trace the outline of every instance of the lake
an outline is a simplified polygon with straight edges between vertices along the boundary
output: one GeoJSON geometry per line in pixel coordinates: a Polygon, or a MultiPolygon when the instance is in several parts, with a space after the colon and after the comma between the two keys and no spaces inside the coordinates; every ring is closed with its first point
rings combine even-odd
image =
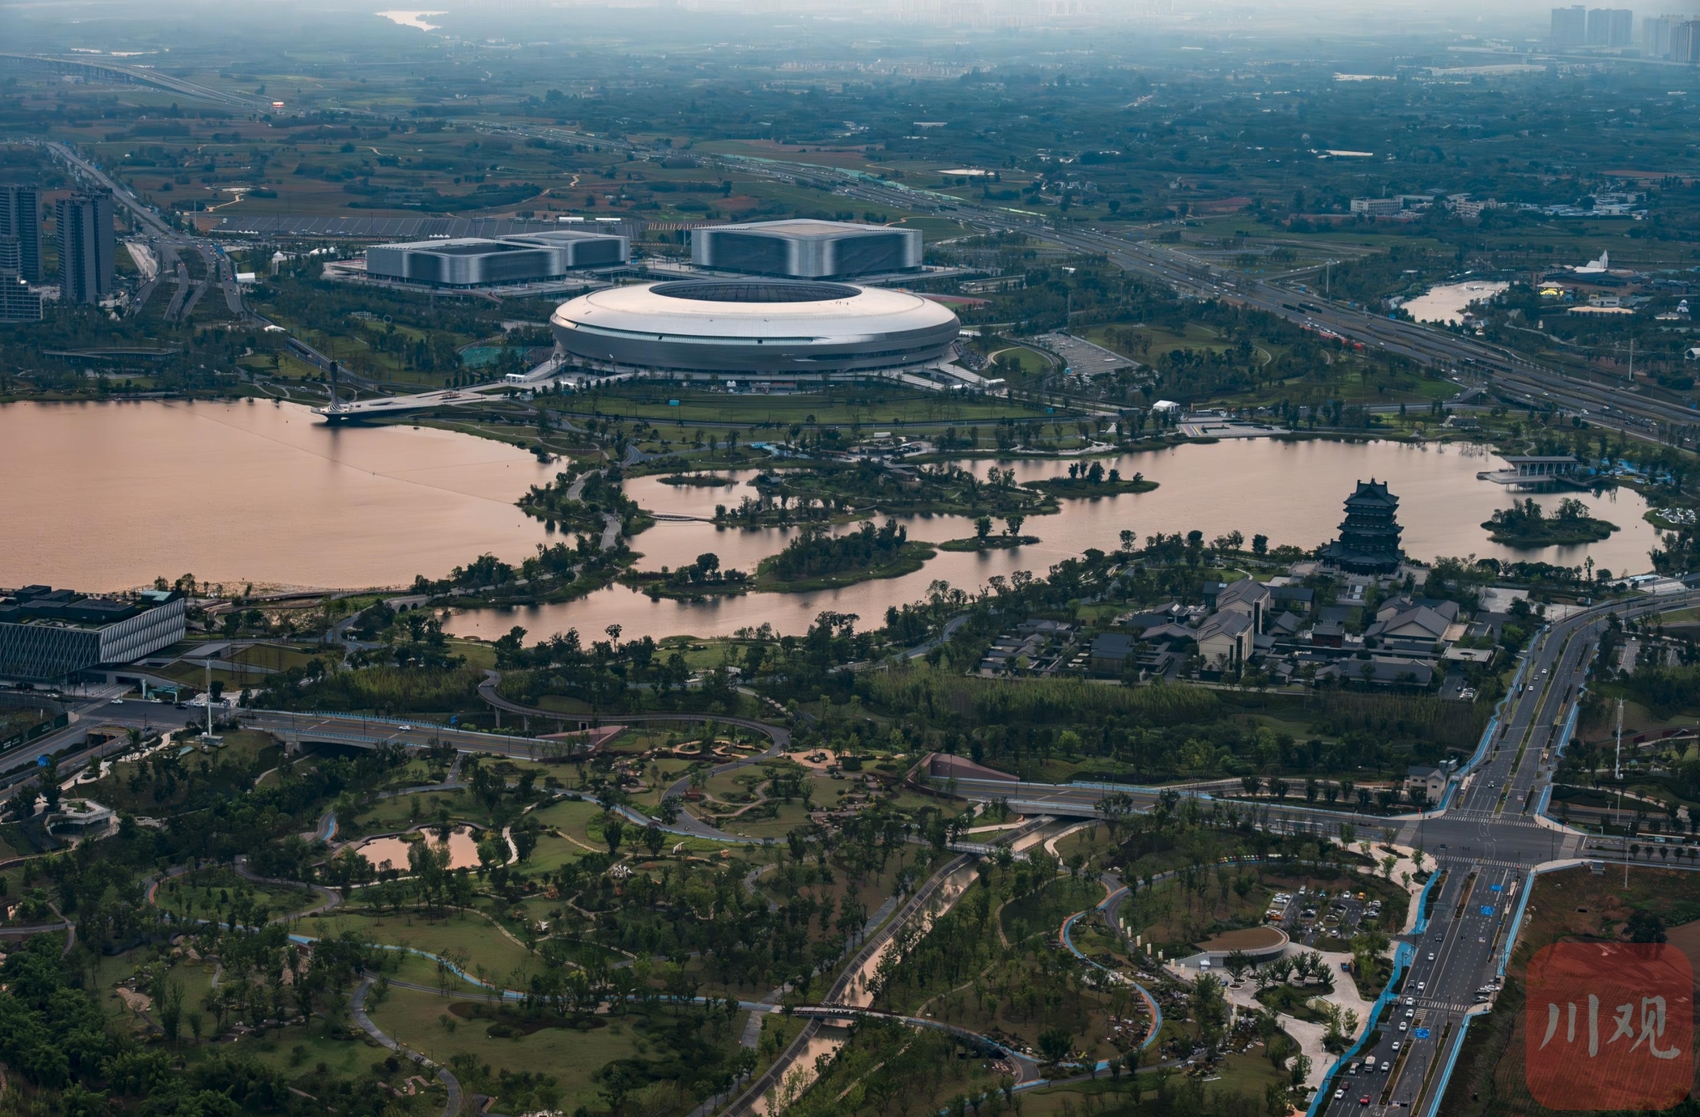
{"type": "MultiPolygon", "coordinates": [[[[408,585],[417,573],[437,577],[487,551],[515,563],[552,537],[511,503],[530,485],[547,482],[557,470],[515,447],[431,428],[326,426],[303,407],[267,403],[147,402],[0,405],[0,523],[0,586],[48,583],[89,591],[126,589],[191,572],[204,581],[239,586],[342,588],[408,585]]],[[[1657,538],[1639,494],[1626,490],[1586,502],[1623,529],[1599,544],[1521,552],[1489,543],[1479,524],[1514,498],[1504,488],[1475,478],[1498,459],[1458,447],[1256,439],[1181,446],[1104,462],[1161,482],[1154,492],[1062,502],[1062,513],[1028,518],[1023,530],[1041,543],[984,554],[941,552],[918,573],[806,594],[757,594],[700,603],[656,600],[616,585],[562,606],[462,612],[450,618],[451,632],[494,638],[519,623],[535,638],[572,627],[591,635],[620,623],[626,636],[717,635],[768,622],[779,632],[799,633],[823,610],[857,613],[865,626],[879,621],[888,606],[920,599],[935,578],[972,591],[992,576],[1026,569],[1037,574],[1091,546],[1114,551],[1124,528],[1145,535],[1202,530],[1208,539],[1232,530],[1310,549],[1333,537],[1356,479],[1383,479],[1400,498],[1405,550],[1418,559],[1470,554],[1578,565],[1587,557],[1619,574],[1646,571],[1657,538]]],[[[713,551],[725,566],[751,570],[798,529],[722,530],[708,523],[662,521],[633,540],[643,570],[682,565],[713,551]]],[[[654,477],[629,480],[630,495],[651,511],[701,516],[750,492],[746,470],[718,489],[666,485],[654,477]]],[[[906,517],[911,536],[935,542],[973,534],[970,516],[906,517]]],[[[1067,473],[1064,460],[1008,460],[1020,481],[1067,473]]],[[[1550,508],[1562,495],[1536,497],[1550,508]]]]}
{"type": "Polygon", "coordinates": [[[524,558],[547,535],[512,502],[532,484],[548,481],[556,471],[520,448],[429,427],[329,427],[304,407],[263,402],[143,402],[66,404],[0,404],[0,523],[0,586],[49,583],[91,592],[127,589],[189,572],[214,584],[330,588],[405,585],[421,572],[436,578],[488,550],[509,561],[524,558]]]}
{"type": "MultiPolygon", "coordinates": [[[[1470,555],[1579,565],[1587,557],[1617,573],[1646,571],[1658,533],[1642,517],[1647,504],[1630,489],[1586,500],[1597,513],[1623,529],[1597,545],[1521,551],[1491,543],[1479,524],[1514,498],[1505,488],[1475,477],[1500,459],[1457,447],[1257,439],[1187,445],[1103,461],[1128,476],[1137,471],[1161,484],[1154,492],[1063,502],[1059,515],[1028,517],[1022,529],[1042,542],[1013,550],[978,553],[941,552],[914,575],[804,594],[751,594],[696,603],[651,599],[617,584],[570,603],[530,608],[468,611],[451,617],[450,631],[493,639],[518,623],[534,638],[572,628],[597,637],[611,624],[621,624],[624,638],[675,634],[722,635],[766,622],[782,633],[801,633],[821,610],[857,613],[865,626],[881,622],[887,606],[918,600],[935,578],[974,591],[991,576],[1025,569],[1042,576],[1052,564],[1092,547],[1113,552],[1124,528],[1144,536],[1202,530],[1208,539],[1232,530],[1269,536],[1272,545],[1318,546],[1332,538],[1343,515],[1342,504],[1359,478],[1385,480],[1399,499],[1404,548],[1416,559],[1470,555]]],[[[779,550],[797,529],[736,530],[698,522],[661,522],[632,540],[644,570],[690,563],[703,552],[715,552],[725,567],[753,570],[760,559],[779,550]]],[[[628,480],[625,490],[644,507],[663,513],[706,515],[716,503],[737,504],[754,472],[740,472],[737,486],[720,489],[672,486],[650,477],[628,480]]],[[[971,516],[902,517],[912,537],[935,542],[973,534],[971,516]]],[[[1005,460],[1021,481],[1066,474],[1067,462],[1053,460],[1005,460]]],[[[1551,508],[1566,494],[1539,494],[1536,502],[1551,508]]],[[[983,474],[991,459],[973,465],[983,474]]]]}
{"type": "Polygon", "coordinates": [[[427,32],[438,29],[438,25],[427,23],[426,18],[447,14],[442,11],[389,10],[375,13],[378,17],[387,19],[399,25],[415,28],[427,32]]]}

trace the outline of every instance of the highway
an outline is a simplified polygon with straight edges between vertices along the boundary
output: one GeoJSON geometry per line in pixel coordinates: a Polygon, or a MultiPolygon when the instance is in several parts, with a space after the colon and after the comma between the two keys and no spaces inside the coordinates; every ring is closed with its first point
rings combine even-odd
{"type": "Polygon", "coordinates": [[[1625,387],[1578,379],[1531,360],[1513,350],[1435,326],[1390,318],[1328,299],[1314,291],[1291,289],[1268,280],[1229,272],[1170,247],[1139,239],[1146,230],[1108,232],[1088,226],[1056,227],[1039,214],[987,207],[935,191],[917,190],[837,168],[723,157],[724,164],[781,181],[810,183],[862,201],[941,215],[990,231],[1020,230],[1086,253],[1102,255],[1122,269],[1155,278],[1184,292],[1248,305],[1311,329],[1326,331],[1455,374],[1488,378],[1503,399],[1539,410],[1554,408],[1570,414],[1586,414],[1588,423],[1655,441],[1677,428],[1672,441],[1686,446],[1695,444],[1689,428],[1700,422],[1700,410],[1649,395],[1639,387],[1625,387]]]}
{"type": "MultiPolygon", "coordinates": [[[[188,320],[199,300],[213,283],[217,283],[230,312],[240,320],[246,313],[232,263],[210,241],[175,229],[129,189],[63,143],[47,142],[46,147],[83,179],[111,193],[116,203],[127,211],[153,246],[160,260],[160,280],[169,273],[175,278],[176,288],[164,314],[166,321],[188,320]],[[208,279],[192,282],[181,254],[191,251],[201,257],[208,279]]],[[[147,284],[132,313],[138,312],[145,304],[154,284],[147,284]]]]}
{"type": "MultiPolygon", "coordinates": [[[[1556,621],[1533,640],[1515,691],[1508,698],[1483,751],[1445,808],[1386,820],[1294,804],[1256,803],[1261,825],[1277,831],[1299,828],[1335,835],[1341,822],[1351,822],[1367,837],[1381,824],[1397,828],[1399,843],[1424,849],[1431,868],[1445,872],[1431,897],[1429,921],[1412,934],[1395,938],[1410,960],[1393,1016],[1374,1032],[1375,1042],[1353,1053],[1348,1065],[1373,1055],[1378,1068],[1373,1074],[1334,1074],[1319,1112],[1339,1117],[1346,1114],[1434,1113],[1452,1049],[1462,1041],[1464,1015],[1483,1009],[1476,996],[1498,973],[1511,944],[1507,942],[1517,902],[1538,864],[1583,856],[1585,836],[1536,816],[1556,765],[1556,757],[1609,613],[1628,618],[1700,604],[1698,592],[1596,606],[1556,621]]],[[[1143,810],[1155,800],[1157,788],[1108,784],[1062,786],[989,779],[957,779],[958,791],[973,798],[1007,799],[1016,810],[1065,817],[1100,817],[1103,799],[1119,792],[1143,810]]]]}

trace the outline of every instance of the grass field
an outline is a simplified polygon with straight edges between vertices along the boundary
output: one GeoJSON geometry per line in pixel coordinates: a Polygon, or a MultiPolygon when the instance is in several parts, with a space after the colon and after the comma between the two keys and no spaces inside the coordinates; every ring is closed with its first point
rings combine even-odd
{"type": "MultiPolygon", "coordinates": [[[[593,1018],[585,1027],[544,1027],[525,1035],[491,1036],[488,1002],[396,988],[369,1015],[381,1030],[444,1064],[458,1055],[471,1056],[490,1067],[483,1079],[500,1081],[501,1074],[543,1073],[553,1078],[560,1112],[602,1102],[599,1070],[615,1060],[639,1060],[649,1064],[655,1081],[665,1081],[676,1015],[660,1008],[593,1018]]],[[[701,1039],[723,1057],[732,1053],[742,1029],[742,1014],[728,1024],[701,1029],[701,1039]]]]}
{"type": "Polygon", "coordinates": [[[295,924],[293,930],[316,937],[335,937],[351,931],[363,941],[409,947],[444,957],[464,954],[469,960],[466,970],[476,976],[481,970],[488,981],[511,986],[524,984],[524,979],[540,965],[535,957],[495,928],[489,920],[477,914],[453,913],[433,921],[414,913],[380,916],[334,911],[321,918],[312,916],[295,924]]]}
{"type": "Polygon", "coordinates": [[[872,389],[838,389],[790,394],[735,394],[686,388],[639,384],[603,389],[587,397],[561,397],[569,410],[588,413],[592,409],[627,419],[644,418],[659,423],[664,434],[666,421],[719,424],[745,428],[756,426],[786,428],[793,424],[850,425],[896,422],[925,423],[994,423],[1000,418],[1034,418],[1043,411],[1019,403],[995,399],[961,399],[939,393],[880,386],[872,389]]]}
{"type": "Polygon", "coordinates": [[[317,895],[306,888],[291,888],[248,882],[228,869],[204,869],[193,876],[178,877],[162,882],[157,893],[157,904],[163,910],[177,917],[216,920],[231,910],[233,900],[250,905],[245,916],[257,919],[261,909],[273,917],[300,911],[319,903],[317,895]]]}

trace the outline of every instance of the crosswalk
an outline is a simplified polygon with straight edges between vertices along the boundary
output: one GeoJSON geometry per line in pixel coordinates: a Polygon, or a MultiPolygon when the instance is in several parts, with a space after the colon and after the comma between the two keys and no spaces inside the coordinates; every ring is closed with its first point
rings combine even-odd
{"type": "Polygon", "coordinates": [[[1470,820],[1491,821],[1503,826],[1520,826],[1528,828],[1538,828],[1535,823],[1517,811],[1498,812],[1492,809],[1472,808],[1454,808],[1447,812],[1446,817],[1450,820],[1470,820]]]}

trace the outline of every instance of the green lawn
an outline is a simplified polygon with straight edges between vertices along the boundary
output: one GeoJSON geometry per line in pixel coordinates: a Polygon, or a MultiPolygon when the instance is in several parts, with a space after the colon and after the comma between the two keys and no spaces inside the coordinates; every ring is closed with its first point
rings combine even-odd
{"type": "MultiPolygon", "coordinates": [[[[498,1080],[502,1071],[542,1073],[554,1077],[561,1112],[604,1104],[597,1074],[608,1062],[631,1059],[648,1061],[658,1078],[666,1068],[673,1014],[660,1010],[594,1018],[592,1027],[545,1027],[526,1035],[515,1033],[512,1038],[490,1036],[490,1020],[462,1015],[468,1012],[488,1012],[488,1001],[393,988],[383,1003],[369,1013],[376,1026],[410,1046],[445,1064],[456,1055],[471,1055],[492,1068],[489,1077],[498,1080]]],[[[703,1039],[729,1055],[742,1029],[743,1013],[717,1030],[702,1029],[703,1039]]]]}
{"type": "Polygon", "coordinates": [[[734,394],[679,387],[669,388],[638,384],[601,390],[591,395],[562,397],[563,405],[572,411],[588,413],[593,407],[605,415],[618,415],[626,419],[645,418],[656,422],[665,436],[668,421],[721,424],[744,429],[760,423],[784,428],[792,424],[853,425],[898,421],[915,422],[993,423],[1003,417],[1031,418],[1043,413],[1038,409],[1003,400],[968,400],[937,393],[883,386],[870,390],[839,389],[783,395],[734,394]]]}
{"type": "Polygon", "coordinates": [[[428,920],[413,912],[379,917],[335,911],[322,918],[310,917],[291,926],[294,932],[316,937],[335,937],[350,932],[367,942],[405,946],[442,956],[463,952],[471,959],[466,971],[476,975],[480,966],[491,982],[512,984],[515,970],[527,975],[540,963],[521,946],[510,940],[482,916],[456,913],[439,920],[428,920]]]}

